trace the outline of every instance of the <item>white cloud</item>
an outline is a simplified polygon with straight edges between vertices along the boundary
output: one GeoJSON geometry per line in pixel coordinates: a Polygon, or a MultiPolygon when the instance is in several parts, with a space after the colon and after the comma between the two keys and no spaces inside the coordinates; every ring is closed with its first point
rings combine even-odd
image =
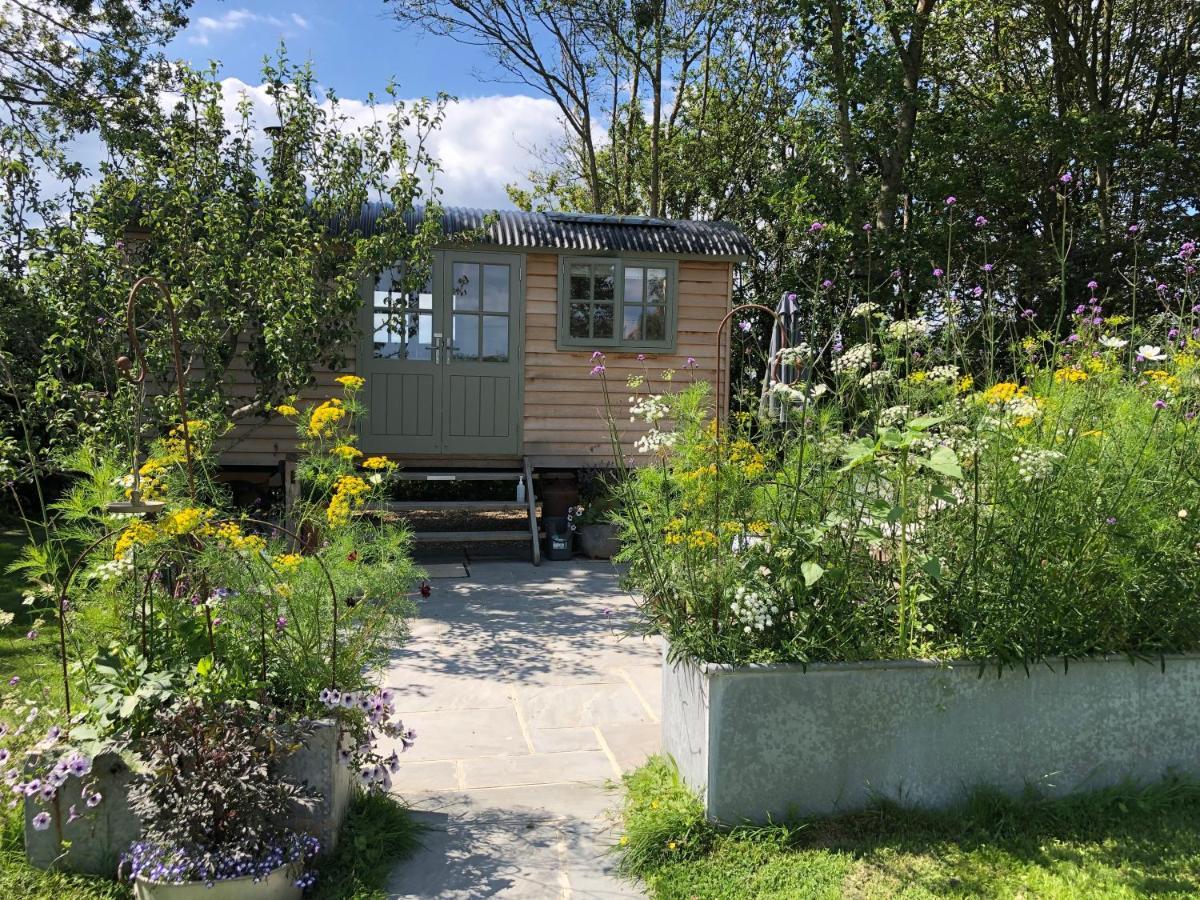
{"type": "Polygon", "coordinates": [[[206,47],[214,35],[231,33],[253,25],[264,25],[279,29],[286,35],[295,34],[295,29],[308,30],[310,26],[308,21],[300,15],[293,13],[288,21],[271,15],[262,15],[243,8],[225,11],[220,17],[200,16],[195,19],[185,33],[190,43],[206,47]]]}
{"type": "MultiPolygon", "coordinates": [[[[427,147],[442,167],[435,180],[442,191],[442,201],[448,205],[491,207],[510,207],[504,186],[509,183],[528,186],[527,172],[539,166],[538,152],[558,143],[562,133],[557,108],[551,100],[520,95],[497,95],[458,100],[448,107],[442,127],[432,135],[427,147]]],[[[254,121],[260,126],[273,123],[274,112],[264,85],[249,85],[234,77],[222,81],[226,119],[233,121],[239,99],[243,93],[252,101],[254,121]]],[[[367,124],[372,114],[363,101],[342,98],[341,112],[349,117],[349,128],[367,124]]],[[[382,103],[374,114],[384,119],[390,108],[382,103]]],[[[261,147],[267,140],[260,134],[261,147]]]]}

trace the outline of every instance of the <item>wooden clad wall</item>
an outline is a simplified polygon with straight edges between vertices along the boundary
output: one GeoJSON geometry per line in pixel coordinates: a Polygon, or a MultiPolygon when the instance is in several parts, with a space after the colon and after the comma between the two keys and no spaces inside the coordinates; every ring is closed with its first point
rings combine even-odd
{"type": "MultiPolygon", "coordinates": [[[[552,254],[529,254],[526,259],[525,354],[523,427],[525,453],[536,466],[585,466],[611,460],[611,443],[604,417],[604,399],[599,379],[591,375],[591,350],[557,350],[558,257],[552,254]]],[[[644,425],[629,422],[627,377],[632,374],[649,374],[649,390],[658,394],[671,388],[659,377],[665,368],[675,369],[679,381],[692,377],[715,385],[718,361],[715,337],[721,320],[730,308],[731,266],[728,262],[679,260],[678,333],[675,352],[646,353],[647,361],[639,362],[636,354],[604,349],[608,383],[616,420],[622,427],[622,442],[627,455],[638,456],[632,442],[646,429],[644,425]],[[696,358],[697,366],[690,374],[683,367],[688,356],[696,358]]]]}
{"type": "MultiPolygon", "coordinates": [[[[557,349],[558,257],[550,252],[526,256],[524,344],[523,451],[535,466],[568,468],[602,464],[612,458],[600,379],[591,376],[591,350],[561,350],[557,349]]],[[[627,377],[632,374],[648,374],[650,391],[661,393],[671,389],[660,377],[665,368],[675,369],[677,382],[693,378],[715,384],[719,357],[714,339],[720,322],[731,306],[731,264],[723,261],[679,260],[678,332],[675,352],[648,352],[646,362],[638,362],[637,354],[604,349],[610,392],[626,455],[639,456],[632,444],[646,426],[629,422],[627,377]],[[698,365],[690,374],[683,368],[689,355],[698,365]]],[[[298,450],[294,423],[273,413],[265,419],[260,414],[247,417],[224,439],[222,461],[227,465],[273,466],[298,450]]],[[[317,371],[315,384],[302,394],[298,405],[308,405],[343,393],[332,371],[317,371]]],[[[229,372],[234,394],[245,397],[253,394],[252,379],[240,359],[229,372]]],[[[469,464],[467,460],[424,458],[420,463],[469,464]]],[[[726,360],[729,334],[727,328],[720,357],[726,360]]],[[[392,455],[404,462],[404,447],[397,447],[392,455]]],[[[362,398],[370,401],[369,385],[362,398]]]]}

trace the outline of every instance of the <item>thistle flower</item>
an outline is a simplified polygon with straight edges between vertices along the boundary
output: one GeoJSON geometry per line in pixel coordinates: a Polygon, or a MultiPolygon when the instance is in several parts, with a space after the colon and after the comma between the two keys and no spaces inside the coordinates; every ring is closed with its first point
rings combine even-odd
{"type": "Polygon", "coordinates": [[[944,202],[947,207],[955,205],[957,201],[956,197],[952,195],[946,197],[944,202]]]}
{"type": "Polygon", "coordinates": [[[974,221],[975,226],[978,228],[984,228],[989,224],[989,220],[983,215],[978,215],[974,221]]]}

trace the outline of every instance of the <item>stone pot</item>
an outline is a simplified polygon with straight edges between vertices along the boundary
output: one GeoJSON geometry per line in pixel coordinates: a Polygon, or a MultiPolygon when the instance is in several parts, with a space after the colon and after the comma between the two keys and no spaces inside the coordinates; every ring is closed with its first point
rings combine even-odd
{"type": "Polygon", "coordinates": [[[242,900],[300,900],[303,890],[295,884],[303,871],[303,864],[295,861],[276,868],[267,877],[256,882],[250,876],[211,883],[203,882],[181,882],[177,883],[157,882],[137,877],[134,883],[134,897],[138,900],[242,900]]]}
{"type": "MultiPolygon", "coordinates": [[[[72,777],[65,782],[51,808],[53,827],[39,832],[32,827],[32,819],[44,807],[31,797],[25,800],[25,847],[27,860],[32,866],[43,869],[53,868],[111,878],[116,875],[120,855],[140,835],[141,823],[128,806],[128,793],[134,776],[127,761],[115,753],[107,752],[96,757],[90,779],[105,799],[98,807],[70,823],[66,814],[71,804],[84,811],[80,779],[72,777]]],[[[352,796],[350,770],[339,761],[340,726],[333,720],[321,720],[298,748],[280,762],[281,773],[293,781],[307,785],[319,798],[311,808],[299,805],[282,813],[293,830],[314,835],[324,851],[334,848],[352,796]]]]}
{"type": "Polygon", "coordinates": [[[582,552],[591,559],[611,559],[620,549],[620,542],[617,536],[617,526],[608,522],[594,522],[579,525],[577,532],[578,543],[582,552]]]}

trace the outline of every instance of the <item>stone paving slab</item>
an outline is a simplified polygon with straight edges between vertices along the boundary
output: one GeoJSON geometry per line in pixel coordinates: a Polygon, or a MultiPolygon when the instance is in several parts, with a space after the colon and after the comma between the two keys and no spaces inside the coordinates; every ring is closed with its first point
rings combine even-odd
{"type": "Polygon", "coordinates": [[[554,898],[558,900],[640,897],[638,889],[613,875],[614,809],[618,797],[611,784],[658,749],[661,682],[659,643],[625,636],[634,603],[619,587],[617,570],[608,562],[545,562],[539,569],[524,563],[494,561],[471,564],[471,578],[434,582],[434,594],[423,602],[409,642],[395,657],[385,680],[398,691],[397,707],[407,725],[417,730],[417,743],[405,756],[393,788],[429,827],[422,850],[394,871],[389,893],[397,898],[554,898]]]}

